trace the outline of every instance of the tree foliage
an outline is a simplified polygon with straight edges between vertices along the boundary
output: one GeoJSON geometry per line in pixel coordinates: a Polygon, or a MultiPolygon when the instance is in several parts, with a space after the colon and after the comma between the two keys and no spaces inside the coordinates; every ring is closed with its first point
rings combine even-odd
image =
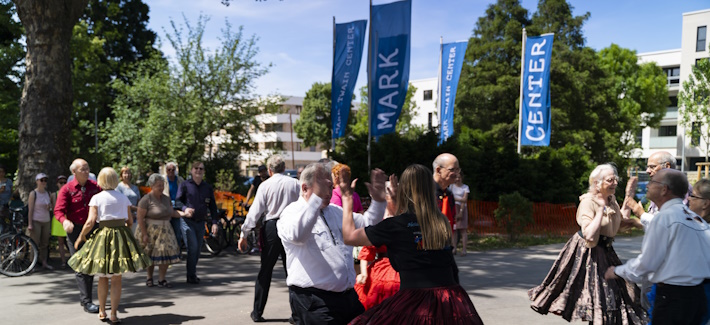
{"type": "Polygon", "coordinates": [[[144,171],[154,161],[176,160],[181,167],[196,159],[211,158],[215,155],[233,153],[250,147],[249,133],[256,124],[255,115],[273,110],[278,99],[257,100],[253,93],[255,79],[267,73],[267,68],[255,60],[258,50],[255,37],[248,38],[243,36],[241,27],[235,31],[227,21],[222,33],[221,45],[211,52],[203,44],[204,29],[209,18],[201,16],[194,26],[186,19],[183,27],[172,22],[172,32],[167,37],[176,54],[175,63],[169,64],[156,54],[149,59],[140,61],[124,77],[113,82],[112,87],[118,94],[113,106],[115,116],[107,125],[105,144],[102,149],[113,161],[137,166],[144,171]]]}
{"type": "Polygon", "coordinates": [[[504,194],[500,196],[498,208],[495,211],[495,219],[498,224],[505,228],[511,242],[515,240],[523,231],[527,225],[534,223],[532,215],[533,213],[533,203],[516,191],[510,194],[504,194]]]}
{"type": "Polygon", "coordinates": [[[103,165],[105,157],[96,151],[97,129],[104,127],[107,119],[113,116],[111,105],[116,95],[111,86],[111,80],[124,78],[128,69],[134,63],[160,52],[155,47],[156,33],[147,28],[149,8],[142,0],[90,0],[78,24],[74,26],[71,45],[72,55],[72,79],[74,86],[74,109],[71,122],[72,137],[72,151],[74,155],[86,158],[92,164],[103,165]]]}
{"type": "Polygon", "coordinates": [[[694,65],[687,81],[683,82],[682,89],[678,97],[679,106],[681,107],[681,124],[684,125],[687,135],[694,139],[702,140],[705,145],[705,161],[707,162],[710,149],[710,60],[706,58],[699,61],[694,65]]]}
{"type": "Polygon", "coordinates": [[[24,77],[22,60],[25,55],[24,47],[20,41],[23,34],[22,25],[14,18],[16,11],[13,4],[8,0],[0,0],[0,114],[3,118],[0,122],[0,163],[4,165],[8,173],[13,173],[17,169],[18,149],[19,144],[18,140],[19,106],[24,77]]]}
{"type": "MultiPolygon", "coordinates": [[[[404,103],[395,127],[395,133],[399,134],[404,137],[411,139],[415,138],[423,133],[425,129],[425,127],[412,126],[411,121],[419,109],[416,105],[416,101],[413,99],[417,88],[410,83],[407,88],[407,92],[404,103]]],[[[365,86],[360,89],[360,97],[361,101],[353,122],[352,129],[352,133],[355,135],[367,135],[369,131],[368,119],[369,111],[367,86],[365,86]]]]}
{"type": "MultiPolygon", "coordinates": [[[[307,92],[303,102],[303,108],[298,120],[294,123],[294,129],[298,137],[303,140],[303,146],[316,146],[320,145],[330,150],[331,145],[332,134],[331,107],[331,83],[323,83],[315,82],[307,92]]],[[[349,113],[348,121],[352,120],[352,114],[349,113]]]]}

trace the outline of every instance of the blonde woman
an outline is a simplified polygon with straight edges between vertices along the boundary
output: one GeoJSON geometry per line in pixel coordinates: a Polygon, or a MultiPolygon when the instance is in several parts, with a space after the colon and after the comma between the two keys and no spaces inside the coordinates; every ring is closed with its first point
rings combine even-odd
{"type": "Polygon", "coordinates": [[[633,283],[627,283],[623,279],[605,280],[604,273],[608,267],[622,264],[612,245],[614,237],[620,229],[623,216],[614,194],[620,180],[615,167],[609,164],[604,164],[596,167],[590,174],[588,192],[581,196],[576,218],[581,230],[572,236],[562,250],[542,284],[528,291],[528,296],[532,301],[531,308],[541,314],[553,313],[568,321],[586,321],[592,324],[648,324],[647,312],[639,305],[640,291],[633,283]]]}
{"type": "Polygon", "coordinates": [[[132,224],[131,211],[131,204],[127,197],[115,190],[119,182],[119,176],[112,167],[104,167],[98,175],[98,185],[104,190],[93,196],[89,203],[89,215],[75,244],[75,248],[79,249],[82,243],[87,243],[70,258],[68,263],[70,267],[79,273],[99,276],[98,291],[99,303],[99,319],[106,320],[106,304],[108,292],[109,278],[111,279],[111,313],[110,322],[115,323],[121,322],[116,314],[120,303],[122,280],[122,273],[129,272],[136,272],[151,265],[151,260],[143,251],[131,233],[130,228],[132,224]],[[94,227],[97,222],[99,226],[98,231],[87,241],[86,237],[94,227]]]}
{"type": "Polygon", "coordinates": [[[457,267],[451,249],[451,228],[448,220],[437,207],[433,177],[429,168],[416,164],[408,167],[402,174],[395,196],[397,215],[372,226],[356,229],[353,221],[352,200],[352,190],[349,179],[346,174],[341,174],[341,190],[343,194],[343,222],[342,229],[344,242],[349,245],[377,246],[386,245],[392,266],[400,273],[401,285],[397,293],[353,320],[350,324],[416,324],[429,323],[433,320],[443,324],[483,324],[465,290],[459,284],[457,267]]]}

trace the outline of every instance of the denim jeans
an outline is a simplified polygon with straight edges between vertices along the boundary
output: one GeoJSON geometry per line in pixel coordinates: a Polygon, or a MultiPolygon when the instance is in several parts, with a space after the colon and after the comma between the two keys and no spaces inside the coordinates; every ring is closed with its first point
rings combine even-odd
{"type": "Polygon", "coordinates": [[[187,248],[187,262],[186,260],[187,276],[188,279],[196,277],[196,266],[200,256],[201,249],[203,244],[205,231],[205,222],[203,221],[196,222],[188,218],[181,218],[182,237],[186,244],[187,248]]]}
{"type": "Polygon", "coordinates": [[[182,247],[182,240],[183,236],[182,231],[182,225],[181,227],[182,222],[182,218],[170,218],[170,223],[174,231],[178,245],[178,247],[182,247]]]}

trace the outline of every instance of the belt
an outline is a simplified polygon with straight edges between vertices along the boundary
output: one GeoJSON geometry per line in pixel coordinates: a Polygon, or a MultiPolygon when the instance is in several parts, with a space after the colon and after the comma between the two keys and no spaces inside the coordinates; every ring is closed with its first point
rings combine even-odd
{"type": "Polygon", "coordinates": [[[106,228],[104,227],[115,228],[127,225],[126,224],[126,220],[124,219],[117,219],[113,220],[109,220],[101,221],[99,223],[99,228],[106,228]]]}
{"type": "MultiPolygon", "coordinates": [[[[613,244],[614,238],[612,237],[608,237],[603,235],[599,235],[597,246],[603,247],[604,248],[608,248],[612,247],[612,242],[613,244]]],[[[584,238],[584,236],[581,230],[578,230],[578,235],[583,238],[584,238]]]]}
{"type": "Polygon", "coordinates": [[[334,295],[342,295],[347,294],[355,289],[351,288],[344,290],[346,291],[338,292],[325,290],[312,287],[303,288],[301,287],[295,286],[291,285],[293,286],[289,286],[289,289],[299,294],[307,293],[314,294],[319,295],[317,294],[334,295]]]}

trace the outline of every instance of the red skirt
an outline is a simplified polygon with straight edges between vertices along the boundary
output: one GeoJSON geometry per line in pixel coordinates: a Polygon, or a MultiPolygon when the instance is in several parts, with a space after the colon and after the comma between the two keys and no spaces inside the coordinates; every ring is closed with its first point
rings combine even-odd
{"type": "Polygon", "coordinates": [[[401,289],[396,294],[354,319],[350,324],[415,324],[419,325],[442,324],[483,324],[474,306],[465,290],[459,284],[454,286],[416,289],[401,289]]]}
{"type": "MultiPolygon", "coordinates": [[[[379,304],[387,298],[391,297],[399,291],[400,285],[400,280],[399,273],[393,269],[388,258],[384,257],[375,261],[374,263],[368,266],[368,276],[365,284],[356,284],[354,289],[356,290],[360,301],[367,310],[379,304]]],[[[366,262],[361,260],[361,263],[366,262]]]]}

